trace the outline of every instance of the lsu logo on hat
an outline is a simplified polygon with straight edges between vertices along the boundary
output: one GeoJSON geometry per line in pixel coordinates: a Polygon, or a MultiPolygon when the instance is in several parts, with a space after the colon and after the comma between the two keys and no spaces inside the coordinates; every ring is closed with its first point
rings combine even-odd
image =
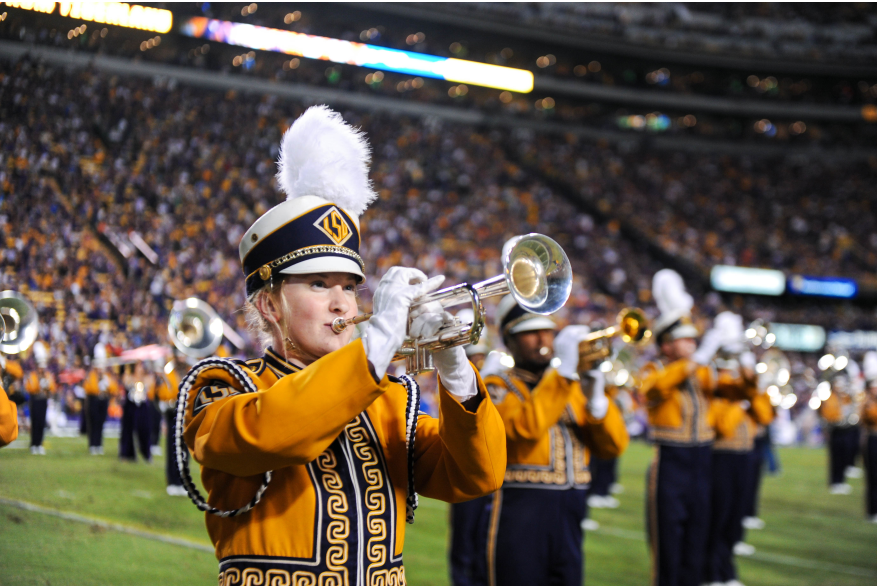
{"type": "Polygon", "coordinates": [[[344,216],[337,208],[333,206],[322,215],[318,219],[313,225],[325,234],[338,246],[343,245],[354,233],[344,216]]]}

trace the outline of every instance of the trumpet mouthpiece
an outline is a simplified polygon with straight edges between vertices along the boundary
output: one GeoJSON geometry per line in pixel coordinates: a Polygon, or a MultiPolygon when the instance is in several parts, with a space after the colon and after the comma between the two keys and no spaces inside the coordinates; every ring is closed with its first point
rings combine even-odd
{"type": "Polygon", "coordinates": [[[332,330],[337,334],[339,334],[345,330],[348,325],[348,321],[340,317],[333,320],[332,326],[332,330]]]}

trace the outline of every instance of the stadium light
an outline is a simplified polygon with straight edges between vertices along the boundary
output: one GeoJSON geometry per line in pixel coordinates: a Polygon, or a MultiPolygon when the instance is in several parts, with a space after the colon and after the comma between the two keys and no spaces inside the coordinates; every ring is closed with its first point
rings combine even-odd
{"type": "Polygon", "coordinates": [[[798,324],[776,323],[772,322],[770,325],[770,334],[775,336],[774,344],[780,349],[785,350],[807,352],[815,352],[821,349],[825,346],[826,338],[826,333],[823,327],[815,325],[798,324]]]}
{"type": "Polygon", "coordinates": [[[727,292],[779,296],[785,291],[786,280],[784,275],[781,271],[721,265],[716,265],[711,272],[711,284],[714,289],[727,292]]]}
{"type": "Polygon", "coordinates": [[[535,77],[530,71],[452,58],[448,58],[412,52],[271,28],[193,16],[180,24],[179,31],[186,36],[260,50],[272,51],[302,57],[383,70],[523,93],[532,92],[535,77]]]}
{"type": "Polygon", "coordinates": [[[54,13],[57,6],[59,16],[113,25],[161,33],[166,33],[171,30],[173,23],[173,16],[171,11],[149,7],[116,2],[4,2],[9,7],[49,14],[54,13]]]}

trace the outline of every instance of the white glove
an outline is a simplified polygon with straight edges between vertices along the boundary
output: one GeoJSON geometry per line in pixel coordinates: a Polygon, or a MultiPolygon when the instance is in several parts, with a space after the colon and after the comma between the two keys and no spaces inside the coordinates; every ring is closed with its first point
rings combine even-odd
{"type": "Polygon", "coordinates": [[[708,365],[712,360],[722,345],[723,341],[723,332],[714,327],[708,331],[703,337],[699,346],[696,351],[692,354],[691,359],[696,363],[703,365],[708,365]]]}
{"type": "Polygon", "coordinates": [[[737,354],[741,353],[744,349],[744,341],[745,337],[742,316],[729,311],[723,311],[717,315],[714,321],[713,329],[722,333],[722,347],[730,353],[737,354]]]}
{"type": "Polygon", "coordinates": [[[458,346],[433,353],[433,360],[442,383],[449,392],[461,403],[477,395],[478,391],[475,372],[468,359],[462,346],[458,346]]]}
{"type": "Polygon", "coordinates": [[[565,378],[572,380],[579,380],[578,368],[579,356],[579,343],[590,333],[590,329],[586,326],[576,325],[578,326],[568,326],[561,331],[556,337],[554,343],[555,356],[562,362],[557,368],[558,373],[565,378]]]}
{"type": "Polygon", "coordinates": [[[739,362],[742,367],[750,370],[754,370],[756,365],[756,358],[754,353],[750,351],[746,351],[739,355],[739,362]]]}
{"type": "Polygon", "coordinates": [[[383,378],[396,351],[400,348],[407,333],[409,311],[412,301],[438,288],[444,280],[444,276],[438,276],[428,279],[424,273],[416,269],[400,267],[391,267],[381,280],[375,293],[373,301],[373,315],[370,319],[364,333],[363,339],[367,358],[372,364],[379,379],[383,378]]]}
{"type": "Polygon", "coordinates": [[[480,375],[484,378],[490,375],[499,374],[507,369],[501,362],[502,355],[499,352],[495,351],[488,354],[480,370],[480,375]]]}
{"type": "Polygon", "coordinates": [[[587,377],[583,378],[582,383],[583,387],[588,384],[592,385],[592,392],[587,405],[588,410],[594,418],[601,419],[605,416],[608,410],[609,401],[605,394],[605,374],[597,368],[587,372],[587,377]]]}
{"type": "MultiPolygon", "coordinates": [[[[455,396],[461,403],[477,395],[477,380],[462,346],[438,351],[433,353],[433,361],[443,384],[451,394],[455,396]]],[[[434,336],[443,325],[454,323],[454,317],[444,310],[443,306],[438,302],[431,302],[417,307],[411,312],[412,322],[409,334],[413,338],[425,338],[434,336]]]]}

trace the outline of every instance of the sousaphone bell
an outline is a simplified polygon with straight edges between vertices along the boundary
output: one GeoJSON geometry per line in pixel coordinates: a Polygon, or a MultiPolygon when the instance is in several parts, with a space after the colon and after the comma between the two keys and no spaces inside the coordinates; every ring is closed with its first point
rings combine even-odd
{"type": "Polygon", "coordinates": [[[188,356],[199,359],[212,355],[220,345],[223,337],[223,324],[222,320],[213,308],[205,302],[197,298],[192,297],[187,299],[174,302],[168,321],[168,331],[170,340],[179,351],[188,356]]]}
{"type": "Polygon", "coordinates": [[[33,344],[38,334],[38,323],[36,310],[32,303],[22,294],[16,291],[8,290],[0,292],[0,317],[2,324],[2,338],[0,338],[0,351],[7,354],[15,354],[23,352],[33,344]]]}

